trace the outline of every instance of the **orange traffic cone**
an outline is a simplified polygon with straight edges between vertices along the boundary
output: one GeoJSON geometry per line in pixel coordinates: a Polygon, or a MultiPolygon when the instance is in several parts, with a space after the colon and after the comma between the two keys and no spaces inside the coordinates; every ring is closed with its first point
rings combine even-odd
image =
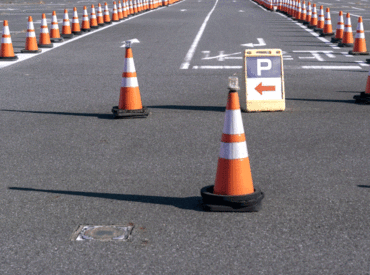
{"type": "Polygon", "coordinates": [[[133,0],[133,4],[134,14],[137,14],[138,13],[137,0],[133,0]]]}
{"type": "Polygon", "coordinates": [[[370,102],[370,70],[369,72],[366,85],[365,92],[361,92],[360,95],[356,95],[352,98],[354,98],[356,103],[362,103],[369,104],[370,102]]]}
{"type": "Polygon", "coordinates": [[[119,0],[118,3],[118,16],[120,20],[124,19],[123,11],[121,3],[121,0],[119,0]]]}
{"type": "Polygon", "coordinates": [[[110,15],[107,2],[105,2],[104,7],[104,23],[106,24],[110,24],[112,23],[110,17],[110,15]]]}
{"type": "Polygon", "coordinates": [[[127,41],[126,44],[126,53],[124,62],[124,66],[120,91],[119,105],[112,108],[112,111],[115,118],[120,117],[147,117],[149,114],[148,109],[142,106],[142,105],[139,87],[134,62],[131,46],[131,42],[127,41]]]}
{"type": "Polygon", "coordinates": [[[72,38],[74,36],[72,32],[71,31],[70,23],[68,14],[68,10],[66,8],[64,11],[63,25],[62,28],[62,37],[68,39],[68,38],[72,38]]]}
{"type": "Polygon", "coordinates": [[[91,7],[90,22],[90,28],[94,29],[98,29],[99,28],[97,19],[96,14],[95,7],[92,3],[91,7]]]}
{"type": "Polygon", "coordinates": [[[203,205],[206,210],[215,211],[229,211],[252,212],[260,210],[261,206],[261,201],[265,195],[259,189],[254,187],[252,178],[246,140],[243,125],[238,94],[237,90],[230,90],[227,103],[220,149],[215,182],[214,186],[206,186],[201,189],[201,195],[203,199],[203,205]]]}
{"type": "Polygon", "coordinates": [[[89,32],[91,31],[90,26],[90,22],[87,10],[87,8],[85,5],[83,8],[83,12],[82,23],[81,30],[84,32],[89,32]]]}
{"type": "Polygon", "coordinates": [[[313,30],[320,32],[322,32],[324,28],[325,22],[325,17],[323,8],[323,4],[322,6],[321,4],[318,16],[318,20],[317,27],[313,30]]]}
{"type": "Polygon", "coordinates": [[[134,13],[133,4],[133,0],[129,0],[129,7],[130,15],[133,15],[134,13]]]}
{"type": "Polygon", "coordinates": [[[3,25],[3,30],[1,44],[0,57],[0,61],[6,61],[13,60],[17,60],[18,58],[14,53],[10,32],[8,24],[8,20],[4,20],[3,25]]]}
{"type": "Polygon", "coordinates": [[[307,13],[305,22],[302,23],[305,25],[309,25],[312,17],[312,11],[311,4],[312,3],[308,2],[307,7],[307,13]]]}
{"type": "Polygon", "coordinates": [[[50,31],[50,38],[51,42],[56,43],[62,42],[65,39],[61,38],[58,23],[57,16],[55,11],[53,11],[52,14],[51,26],[50,31]]]}
{"type": "Polygon", "coordinates": [[[38,48],[34,26],[32,18],[32,16],[29,16],[28,20],[28,24],[27,35],[26,40],[25,49],[21,50],[22,53],[38,53],[42,51],[39,49],[38,48]]]}
{"type": "Polygon", "coordinates": [[[40,31],[38,47],[43,48],[52,48],[53,46],[53,44],[51,42],[47,24],[47,22],[45,14],[42,14],[41,27],[40,31]]]}
{"type": "Polygon", "coordinates": [[[301,15],[301,4],[300,0],[298,0],[297,5],[296,13],[295,14],[293,19],[298,20],[300,19],[301,15]]]}
{"type": "Polygon", "coordinates": [[[113,22],[117,22],[120,21],[118,13],[117,6],[116,2],[114,0],[113,4],[112,19],[113,22]]]}
{"type": "Polygon", "coordinates": [[[314,3],[312,7],[312,15],[310,23],[307,28],[314,29],[317,27],[318,21],[317,13],[316,4],[314,3]]]}
{"type": "Polygon", "coordinates": [[[358,23],[356,31],[354,47],[353,46],[353,50],[349,51],[349,54],[356,55],[369,55],[369,54],[368,50],[367,52],[366,43],[364,30],[363,23],[361,15],[358,19],[358,23]]]}
{"type": "Polygon", "coordinates": [[[351,23],[350,14],[348,13],[347,12],[346,17],[344,29],[342,41],[337,45],[340,47],[352,47],[354,42],[352,27],[351,23]]]}
{"type": "Polygon", "coordinates": [[[72,33],[75,35],[81,35],[82,33],[80,26],[79,21],[77,10],[77,9],[75,6],[73,10],[72,27],[72,33]]]}
{"type": "Polygon", "coordinates": [[[128,16],[128,9],[127,0],[123,0],[123,6],[122,8],[123,18],[127,18],[128,16]]]}
{"type": "Polygon", "coordinates": [[[334,34],[333,32],[331,20],[330,9],[328,8],[326,8],[325,21],[323,30],[321,34],[321,36],[330,36],[334,34]]]}
{"type": "Polygon", "coordinates": [[[103,14],[102,12],[102,8],[100,3],[98,3],[97,19],[98,25],[101,26],[105,25],[104,20],[103,14]]]}
{"type": "Polygon", "coordinates": [[[339,11],[338,22],[337,21],[336,31],[336,35],[331,40],[331,42],[338,42],[342,41],[344,31],[344,27],[343,12],[341,11],[339,11]]]}
{"type": "Polygon", "coordinates": [[[301,15],[299,20],[298,21],[302,23],[304,23],[306,20],[307,14],[305,1],[303,1],[301,7],[301,15]]]}

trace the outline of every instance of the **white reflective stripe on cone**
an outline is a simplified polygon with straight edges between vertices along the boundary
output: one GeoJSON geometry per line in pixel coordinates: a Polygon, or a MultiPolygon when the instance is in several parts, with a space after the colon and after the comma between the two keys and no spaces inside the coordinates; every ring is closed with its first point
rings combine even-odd
{"type": "Polygon", "coordinates": [[[243,142],[231,143],[227,143],[221,142],[220,153],[219,157],[225,159],[240,159],[247,158],[248,156],[247,145],[245,141],[243,142]]]}
{"type": "Polygon", "coordinates": [[[1,43],[4,44],[11,44],[12,42],[11,38],[9,37],[2,37],[1,43]]]}
{"type": "Polygon", "coordinates": [[[124,77],[122,78],[121,87],[138,87],[138,82],[137,77],[124,77]]]}
{"type": "Polygon", "coordinates": [[[126,61],[124,65],[124,69],[123,72],[131,73],[136,72],[133,58],[126,58],[126,61]]]}
{"type": "Polygon", "coordinates": [[[360,39],[365,39],[365,33],[361,32],[357,32],[355,36],[355,38],[360,39]]]}
{"type": "Polygon", "coordinates": [[[236,110],[226,110],[225,114],[223,132],[225,134],[231,134],[229,135],[238,134],[244,134],[244,128],[243,126],[241,113],[240,109],[236,110]]]}

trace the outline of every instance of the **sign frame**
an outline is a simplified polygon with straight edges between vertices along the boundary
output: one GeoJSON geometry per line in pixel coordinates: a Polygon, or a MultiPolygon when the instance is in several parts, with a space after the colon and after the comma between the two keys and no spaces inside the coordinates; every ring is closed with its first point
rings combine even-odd
{"type": "MultiPolygon", "coordinates": [[[[244,51],[243,64],[243,76],[244,80],[243,83],[245,86],[241,93],[240,97],[241,101],[241,107],[242,111],[247,112],[277,111],[285,111],[285,88],[284,81],[283,58],[281,49],[259,49],[257,50],[247,49],[244,51]],[[261,79],[261,83],[262,83],[263,77],[259,78],[258,77],[254,78],[250,77],[248,78],[248,58],[252,63],[252,59],[257,61],[261,67],[262,62],[258,62],[258,58],[263,58],[267,59],[270,58],[274,58],[275,61],[277,56],[280,60],[279,76],[281,80],[281,94],[273,94],[278,97],[278,99],[273,97],[273,99],[264,97],[262,93],[262,89],[268,93],[272,92],[275,86],[268,86],[267,82],[260,84],[256,88],[251,89],[248,84],[252,83],[252,79],[255,80],[261,79]],[[256,91],[261,94],[261,99],[257,99],[252,95],[256,93],[256,91]],[[261,91],[256,90],[260,87],[261,91]]],[[[271,69],[266,66],[258,69],[260,75],[262,70],[271,69]]],[[[278,79],[276,76],[275,84],[278,79]]],[[[275,71],[277,66],[274,66],[275,71]]],[[[280,90],[280,87],[277,88],[280,90]]]]}

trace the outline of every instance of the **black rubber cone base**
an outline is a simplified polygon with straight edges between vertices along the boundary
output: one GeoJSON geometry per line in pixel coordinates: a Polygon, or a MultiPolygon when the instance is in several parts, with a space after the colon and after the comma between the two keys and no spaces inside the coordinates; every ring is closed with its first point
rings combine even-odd
{"type": "Polygon", "coordinates": [[[337,38],[333,37],[332,39],[331,37],[331,42],[333,43],[337,43],[342,41],[342,38],[337,38]]]}
{"type": "Polygon", "coordinates": [[[71,32],[75,35],[82,35],[82,31],[73,31],[71,32]]]}
{"type": "Polygon", "coordinates": [[[318,26],[312,25],[308,25],[308,28],[310,29],[314,29],[318,26]]]}
{"type": "Polygon", "coordinates": [[[39,53],[42,51],[40,49],[36,50],[28,50],[24,49],[20,51],[23,53],[39,53]]]}
{"type": "Polygon", "coordinates": [[[54,43],[60,43],[64,41],[64,39],[62,38],[50,38],[51,42],[54,43]]]}
{"type": "Polygon", "coordinates": [[[81,29],[82,32],[90,32],[92,30],[90,29],[81,29]]]}
{"type": "Polygon", "coordinates": [[[323,37],[330,36],[334,35],[333,31],[332,33],[325,33],[321,32],[320,37],[323,37]]]}
{"type": "Polygon", "coordinates": [[[342,43],[342,42],[337,45],[340,47],[352,47],[355,45],[352,43],[342,43]]]}
{"type": "Polygon", "coordinates": [[[89,28],[94,29],[98,29],[100,27],[98,26],[92,26],[89,28]]]}
{"type": "Polygon", "coordinates": [[[315,27],[314,30],[316,32],[320,32],[320,34],[323,30],[323,29],[315,27]]]}
{"type": "Polygon", "coordinates": [[[258,212],[261,208],[261,202],[264,197],[264,193],[257,187],[255,187],[255,192],[247,195],[238,196],[234,196],[222,195],[213,194],[213,190],[214,186],[206,186],[201,189],[201,194],[203,201],[203,208],[208,211],[225,212],[258,212]]]}
{"type": "Polygon", "coordinates": [[[14,57],[0,57],[0,61],[13,61],[18,59],[18,57],[16,56],[12,56],[14,57]]]}
{"type": "Polygon", "coordinates": [[[38,47],[41,48],[53,48],[53,44],[52,43],[50,44],[38,44],[38,47]]]}
{"type": "Polygon", "coordinates": [[[369,52],[368,51],[364,52],[359,52],[349,51],[349,54],[352,55],[369,55],[369,52]]]}
{"type": "Polygon", "coordinates": [[[370,94],[364,93],[366,92],[361,92],[360,95],[356,95],[352,98],[354,98],[356,103],[369,104],[370,104],[370,94]]]}
{"type": "Polygon", "coordinates": [[[61,34],[61,36],[65,39],[69,39],[74,37],[74,34],[72,33],[70,34],[61,34]]]}
{"type": "Polygon", "coordinates": [[[119,109],[118,106],[114,106],[112,109],[112,111],[114,118],[134,118],[147,117],[150,113],[146,107],[144,107],[141,109],[131,110],[127,110],[119,109]]]}

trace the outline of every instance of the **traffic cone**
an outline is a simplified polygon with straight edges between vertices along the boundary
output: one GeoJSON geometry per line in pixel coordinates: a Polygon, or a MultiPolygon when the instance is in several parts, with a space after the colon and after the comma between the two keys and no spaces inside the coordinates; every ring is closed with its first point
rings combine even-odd
{"type": "Polygon", "coordinates": [[[309,25],[312,17],[312,11],[311,4],[312,3],[308,2],[307,7],[307,13],[305,22],[302,23],[305,25],[309,25]]]}
{"type": "Polygon", "coordinates": [[[123,18],[127,18],[128,16],[128,9],[127,0],[123,0],[123,6],[122,8],[123,18]]]}
{"type": "Polygon", "coordinates": [[[331,41],[332,42],[334,43],[342,41],[344,30],[344,26],[343,13],[344,12],[340,11],[339,12],[338,20],[336,28],[336,33],[335,37],[332,38],[331,41]]]}
{"type": "Polygon", "coordinates": [[[298,21],[302,23],[304,23],[306,20],[307,14],[305,1],[303,1],[301,7],[301,15],[299,20],[298,21]]]}
{"type": "Polygon", "coordinates": [[[26,38],[25,49],[21,50],[22,53],[38,53],[42,51],[39,49],[38,48],[34,26],[32,18],[32,16],[29,16],[28,21],[27,37],[26,38]]]}
{"type": "Polygon", "coordinates": [[[345,24],[342,41],[337,45],[340,47],[352,47],[354,42],[352,27],[351,23],[350,14],[351,13],[347,13],[346,16],[345,24]]]}
{"type": "Polygon", "coordinates": [[[354,98],[356,103],[360,103],[369,104],[370,102],[370,70],[369,72],[366,85],[365,92],[361,92],[360,95],[356,95],[352,98],[354,98]]]}
{"type": "Polygon", "coordinates": [[[3,30],[1,42],[0,59],[0,61],[4,61],[17,60],[18,58],[14,53],[10,32],[8,24],[8,20],[4,20],[3,23],[3,30]]]}
{"type": "Polygon", "coordinates": [[[65,39],[61,38],[58,24],[57,16],[55,11],[53,11],[52,14],[51,26],[50,31],[50,39],[52,43],[59,43],[65,41],[63,40],[65,39]]]}
{"type": "Polygon", "coordinates": [[[42,17],[40,31],[38,47],[43,48],[52,48],[53,46],[53,44],[51,42],[47,24],[47,22],[45,14],[42,14],[42,17]]]}
{"type": "Polygon", "coordinates": [[[312,15],[310,23],[307,28],[314,29],[317,27],[318,22],[317,11],[315,2],[312,6],[312,15]]]}
{"type": "Polygon", "coordinates": [[[353,50],[349,51],[349,54],[354,55],[369,55],[369,54],[368,50],[367,52],[366,43],[364,30],[363,23],[361,15],[358,19],[358,23],[356,31],[354,47],[353,46],[353,50]]]}
{"type": "Polygon", "coordinates": [[[252,177],[245,135],[243,125],[238,94],[237,90],[230,90],[226,108],[223,131],[221,141],[220,151],[217,168],[215,183],[214,185],[204,187],[200,190],[203,201],[203,206],[206,210],[215,211],[228,211],[255,212],[261,209],[261,201],[265,195],[259,189],[254,187],[252,177]]]}
{"type": "Polygon", "coordinates": [[[330,36],[334,34],[333,32],[331,20],[330,9],[328,8],[326,8],[325,21],[323,30],[321,34],[321,36],[330,36]]]}
{"type": "Polygon", "coordinates": [[[107,2],[105,2],[104,7],[104,23],[106,24],[110,24],[112,23],[111,20],[109,11],[107,2]]]}
{"type": "Polygon", "coordinates": [[[133,0],[133,4],[134,14],[137,14],[138,13],[137,0],[133,0]]]}
{"type": "Polygon", "coordinates": [[[122,117],[147,117],[149,114],[148,109],[142,106],[142,105],[139,87],[134,62],[131,46],[131,42],[127,41],[126,44],[126,53],[124,62],[124,66],[120,91],[119,105],[112,108],[112,112],[115,118],[122,117]]]}
{"type": "Polygon", "coordinates": [[[68,10],[66,8],[64,11],[63,25],[62,28],[62,37],[68,39],[68,38],[72,38],[74,36],[72,32],[71,31],[70,23],[68,14],[68,10]]]}
{"type": "Polygon", "coordinates": [[[113,4],[112,19],[113,22],[117,22],[120,21],[118,13],[117,6],[116,2],[114,0],[113,4]]]}
{"type": "Polygon", "coordinates": [[[129,0],[129,5],[130,15],[133,15],[134,13],[133,4],[133,0],[129,0]]]}
{"type": "Polygon", "coordinates": [[[82,33],[80,26],[79,21],[77,10],[77,9],[75,6],[73,10],[72,27],[72,33],[75,35],[81,35],[82,33]]]}
{"type": "Polygon", "coordinates": [[[323,4],[322,6],[321,4],[318,16],[318,20],[317,27],[313,30],[315,31],[322,32],[324,28],[325,22],[325,17],[323,8],[323,4]]]}
{"type": "Polygon", "coordinates": [[[295,14],[293,19],[296,20],[300,20],[301,14],[301,4],[300,0],[298,0],[297,5],[297,12],[295,14]]]}
{"type": "Polygon", "coordinates": [[[85,5],[83,8],[83,12],[82,23],[81,30],[84,32],[90,32],[91,30],[90,26],[90,22],[87,10],[87,8],[85,5]]]}
{"type": "Polygon", "coordinates": [[[102,8],[100,3],[98,3],[97,19],[98,25],[101,26],[105,25],[104,20],[103,14],[102,12],[102,8]]]}
{"type": "Polygon", "coordinates": [[[96,14],[95,7],[92,3],[91,7],[90,22],[90,28],[94,29],[98,29],[99,28],[97,19],[96,14]]]}
{"type": "Polygon", "coordinates": [[[119,0],[118,3],[118,16],[120,20],[124,19],[123,10],[121,3],[121,0],[119,0]]]}

